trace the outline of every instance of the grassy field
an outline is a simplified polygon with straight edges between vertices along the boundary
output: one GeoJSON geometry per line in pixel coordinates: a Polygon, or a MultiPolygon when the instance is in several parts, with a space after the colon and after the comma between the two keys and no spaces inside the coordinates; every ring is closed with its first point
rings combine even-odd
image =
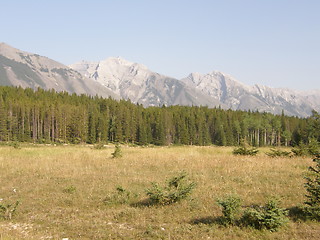
{"type": "Polygon", "coordinates": [[[271,158],[262,153],[255,157],[235,156],[231,154],[233,148],[223,147],[192,147],[122,148],[123,157],[119,159],[110,158],[114,150],[113,145],[100,151],[89,146],[24,146],[20,149],[2,145],[0,149],[0,204],[20,201],[16,214],[11,220],[0,220],[0,239],[80,239],[320,239],[320,223],[298,220],[293,215],[287,226],[274,233],[233,226],[225,227],[216,223],[216,219],[223,214],[215,200],[229,194],[238,194],[243,200],[243,205],[262,204],[271,196],[278,196],[282,201],[282,207],[292,209],[303,204],[305,191],[303,176],[312,162],[310,158],[271,158]],[[174,176],[184,169],[197,186],[190,198],[169,206],[147,206],[142,203],[146,198],[145,189],[150,187],[150,182],[163,182],[168,178],[174,176]],[[121,203],[116,191],[118,185],[130,192],[130,197],[121,203]]]}

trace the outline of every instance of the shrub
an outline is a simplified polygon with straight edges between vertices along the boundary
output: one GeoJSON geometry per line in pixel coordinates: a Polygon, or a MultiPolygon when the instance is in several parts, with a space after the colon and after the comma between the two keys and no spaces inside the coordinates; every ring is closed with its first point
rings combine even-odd
{"type": "Polygon", "coordinates": [[[294,148],[291,150],[294,155],[297,156],[306,156],[307,154],[308,153],[304,150],[300,148],[294,148]]]}
{"type": "Polygon", "coordinates": [[[255,228],[256,229],[266,229],[272,231],[277,231],[281,226],[285,225],[288,221],[287,214],[288,216],[288,211],[284,209],[279,207],[279,201],[278,201],[274,199],[268,201],[265,205],[266,206],[253,206],[245,210],[245,211],[241,219],[241,222],[246,226],[250,226],[255,228]]]}
{"type": "Polygon", "coordinates": [[[16,212],[17,208],[19,204],[19,201],[14,202],[16,203],[4,204],[0,204],[0,218],[2,218],[6,220],[11,220],[13,216],[16,212]]]}
{"type": "Polygon", "coordinates": [[[66,187],[68,188],[63,189],[64,194],[65,193],[72,194],[76,192],[76,187],[72,185],[70,186],[66,187]]]}
{"type": "Polygon", "coordinates": [[[297,146],[291,150],[294,154],[296,156],[316,156],[320,154],[320,149],[318,141],[314,139],[311,139],[309,143],[307,145],[301,142],[298,146],[297,146]]]}
{"type": "Polygon", "coordinates": [[[103,143],[99,143],[97,144],[96,144],[92,147],[97,150],[105,149],[105,147],[103,143]]]}
{"type": "Polygon", "coordinates": [[[166,186],[162,187],[157,183],[151,183],[152,187],[148,189],[146,189],[146,193],[150,200],[152,204],[168,205],[179,201],[183,199],[184,199],[190,195],[196,184],[193,182],[187,179],[187,174],[186,172],[182,172],[178,175],[168,180],[166,186]]]}
{"type": "Polygon", "coordinates": [[[241,204],[241,200],[238,196],[234,195],[230,195],[225,198],[217,200],[217,204],[221,206],[222,208],[222,212],[224,216],[222,219],[222,223],[226,225],[233,224],[235,224],[238,215],[240,211],[241,204]]]}
{"type": "Polygon", "coordinates": [[[121,146],[118,144],[116,144],[115,147],[115,149],[113,153],[112,154],[112,158],[121,158],[122,157],[122,153],[121,146]]]}
{"type": "Polygon", "coordinates": [[[313,160],[316,164],[316,166],[310,166],[309,169],[310,174],[307,178],[306,176],[307,183],[306,181],[305,187],[308,193],[307,192],[306,198],[307,196],[307,201],[304,203],[307,204],[306,212],[311,218],[319,221],[320,219],[320,155],[317,155],[313,160]]]}
{"type": "Polygon", "coordinates": [[[242,146],[233,150],[233,154],[238,155],[249,155],[253,156],[255,155],[260,151],[256,148],[252,147],[253,148],[247,148],[246,146],[242,146]]]}
{"type": "Polygon", "coordinates": [[[112,193],[104,199],[104,203],[107,204],[124,204],[128,203],[133,199],[135,199],[138,195],[132,193],[121,186],[117,186],[116,189],[116,191],[112,193]]]}
{"type": "Polygon", "coordinates": [[[21,149],[21,147],[19,143],[20,142],[15,141],[10,143],[9,142],[9,146],[11,146],[16,149],[21,149]]]}
{"type": "Polygon", "coordinates": [[[283,151],[279,149],[271,148],[270,150],[271,152],[266,153],[267,156],[274,157],[286,157],[290,156],[291,152],[285,151],[283,151]]]}
{"type": "Polygon", "coordinates": [[[308,151],[311,156],[318,156],[320,155],[320,151],[319,142],[315,139],[311,139],[308,145],[308,151]]]}
{"type": "Polygon", "coordinates": [[[259,151],[258,149],[254,147],[250,147],[250,145],[245,141],[247,140],[243,139],[241,141],[240,147],[236,148],[233,150],[233,154],[238,155],[249,155],[253,156],[257,154],[259,151]]]}

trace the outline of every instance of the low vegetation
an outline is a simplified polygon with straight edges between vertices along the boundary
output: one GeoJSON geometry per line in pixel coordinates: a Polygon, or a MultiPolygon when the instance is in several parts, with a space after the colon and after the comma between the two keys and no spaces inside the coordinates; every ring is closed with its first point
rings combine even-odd
{"type": "Polygon", "coordinates": [[[113,158],[121,158],[122,157],[122,153],[121,146],[118,144],[116,144],[115,147],[115,149],[113,153],[111,154],[113,158]]]}
{"type": "Polygon", "coordinates": [[[233,150],[233,154],[238,155],[247,155],[254,156],[258,154],[259,150],[255,147],[248,146],[250,145],[244,140],[243,141],[242,139],[241,146],[236,148],[233,150]]]}
{"type": "Polygon", "coordinates": [[[16,212],[17,208],[19,204],[19,201],[17,201],[13,203],[0,203],[0,218],[7,220],[11,220],[13,216],[16,212]]]}
{"type": "Polygon", "coordinates": [[[264,229],[268,230],[272,232],[277,231],[281,227],[288,223],[289,220],[287,216],[289,211],[283,208],[279,207],[279,201],[275,199],[270,199],[264,206],[254,205],[246,209],[240,221],[244,226],[250,226],[256,229],[260,230],[264,229]]]}
{"type": "Polygon", "coordinates": [[[230,195],[226,197],[217,201],[217,204],[221,206],[222,208],[223,217],[220,218],[220,223],[226,226],[230,225],[246,227],[251,227],[255,229],[261,230],[265,229],[273,232],[278,230],[281,227],[285,225],[288,221],[287,214],[288,216],[288,210],[279,207],[279,201],[275,199],[271,199],[263,206],[258,205],[254,204],[248,207],[243,211],[241,206],[242,200],[238,196],[234,195],[230,195]]]}
{"type": "Polygon", "coordinates": [[[279,149],[271,148],[269,153],[268,151],[266,154],[266,155],[272,157],[289,157],[291,156],[291,152],[289,151],[287,151],[279,149]]]}
{"type": "MultiPolygon", "coordinates": [[[[312,207],[319,206],[312,203],[316,196],[305,184],[313,190],[317,183],[317,173],[308,169],[312,162],[310,157],[282,157],[272,158],[264,154],[268,149],[261,149],[256,156],[232,155],[233,147],[132,147],[120,146],[123,153],[121,161],[115,161],[112,157],[115,148],[108,146],[102,151],[98,151],[90,146],[83,145],[71,146],[53,146],[20,144],[21,150],[8,146],[0,146],[0,206],[0,239],[121,239],[281,239],[319,239],[320,223],[309,215],[305,219],[306,209],[313,212],[312,207]],[[159,196],[153,187],[152,182],[158,185],[168,202],[161,200],[153,204],[148,204],[153,196],[159,196]],[[283,201],[269,201],[270,196],[277,196],[283,201]],[[307,174],[308,179],[302,178],[307,174]]],[[[312,168],[318,171],[317,159],[312,168]]]]}
{"type": "Polygon", "coordinates": [[[97,150],[101,150],[106,148],[105,147],[104,143],[98,143],[94,145],[93,148],[97,150]]]}
{"type": "Polygon", "coordinates": [[[294,155],[297,156],[315,156],[320,154],[320,148],[319,144],[316,139],[311,139],[309,143],[307,144],[301,142],[291,150],[294,155]]]}
{"type": "Polygon", "coordinates": [[[175,203],[180,201],[183,199],[187,198],[189,196],[196,185],[195,182],[193,182],[187,179],[187,174],[186,172],[182,172],[178,175],[173,177],[168,180],[166,185],[164,186],[160,186],[160,184],[154,182],[152,183],[152,187],[147,189],[146,193],[150,200],[150,203],[153,204],[167,205],[175,203]]]}
{"type": "Polygon", "coordinates": [[[105,204],[110,205],[119,205],[124,204],[133,203],[133,201],[137,201],[138,194],[137,193],[133,193],[130,191],[119,185],[119,186],[116,187],[115,191],[114,191],[107,195],[107,197],[103,200],[105,204]]]}
{"type": "Polygon", "coordinates": [[[234,225],[236,222],[238,218],[239,213],[241,208],[241,199],[237,196],[230,195],[225,198],[217,200],[217,204],[221,206],[222,208],[223,217],[221,220],[222,224],[227,225],[234,225]]]}

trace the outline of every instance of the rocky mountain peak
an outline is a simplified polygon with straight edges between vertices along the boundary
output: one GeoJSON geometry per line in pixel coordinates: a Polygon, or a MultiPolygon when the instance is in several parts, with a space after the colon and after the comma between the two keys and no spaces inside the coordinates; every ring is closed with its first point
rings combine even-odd
{"type": "Polygon", "coordinates": [[[0,43],[0,85],[30,87],[35,89],[39,87],[52,90],[74,92],[80,94],[99,95],[105,97],[111,96],[117,98],[129,99],[136,103],[141,103],[145,106],[179,105],[210,106],[208,107],[220,106],[227,109],[240,110],[264,111],[279,114],[283,111],[288,115],[292,115],[305,117],[311,114],[312,109],[320,112],[320,91],[300,92],[288,89],[273,88],[259,85],[249,86],[240,82],[230,75],[218,71],[214,71],[204,74],[195,72],[180,80],[163,75],[152,71],[142,64],[131,62],[120,57],[112,57],[97,62],[83,61],[70,65],[70,68],[46,57],[16,49],[4,43],[0,43]]]}
{"type": "Polygon", "coordinates": [[[2,43],[0,46],[0,85],[28,87],[35,89],[39,87],[47,90],[54,89],[57,91],[66,91],[72,93],[95,95],[97,94],[101,96],[107,97],[111,96],[118,99],[117,95],[110,91],[101,87],[101,85],[91,80],[86,78],[74,70],[60,63],[46,57],[16,49],[6,44],[2,43]]]}

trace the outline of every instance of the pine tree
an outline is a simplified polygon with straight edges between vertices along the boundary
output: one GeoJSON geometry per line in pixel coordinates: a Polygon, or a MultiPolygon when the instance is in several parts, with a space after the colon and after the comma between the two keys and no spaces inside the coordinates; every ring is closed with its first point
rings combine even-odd
{"type": "Polygon", "coordinates": [[[90,110],[88,116],[89,114],[88,123],[88,137],[87,142],[92,144],[96,143],[97,131],[97,126],[96,120],[97,112],[95,112],[92,110],[90,110]]]}
{"type": "Polygon", "coordinates": [[[8,140],[7,123],[7,110],[5,109],[4,102],[1,95],[0,96],[0,141],[6,141],[8,140]]]}
{"type": "Polygon", "coordinates": [[[305,187],[307,191],[308,192],[306,196],[307,200],[305,203],[308,207],[307,208],[307,212],[312,218],[317,220],[320,221],[320,155],[318,155],[312,160],[317,164],[314,166],[310,166],[309,168],[310,176],[306,177],[307,183],[306,181],[305,187]]]}
{"type": "Polygon", "coordinates": [[[265,113],[224,110],[220,108],[175,106],[167,107],[155,107],[145,108],[141,105],[122,100],[116,101],[110,98],[92,97],[83,94],[79,96],[75,94],[70,95],[66,92],[45,91],[40,88],[36,91],[19,87],[0,87],[0,141],[14,140],[40,142],[46,141],[51,142],[87,142],[94,143],[98,141],[124,141],[133,143],[137,141],[141,144],[151,144],[164,145],[168,144],[205,145],[213,143],[219,145],[230,145],[239,144],[240,138],[245,138],[249,143],[257,146],[268,145],[296,145],[302,142],[307,145],[313,139],[320,140],[320,118],[318,113],[314,111],[312,116],[308,118],[289,117],[284,115],[276,116],[269,113],[265,113]]]}
{"type": "Polygon", "coordinates": [[[115,146],[115,150],[112,154],[112,157],[115,158],[121,158],[122,156],[122,152],[121,148],[119,144],[116,144],[115,146]]]}

